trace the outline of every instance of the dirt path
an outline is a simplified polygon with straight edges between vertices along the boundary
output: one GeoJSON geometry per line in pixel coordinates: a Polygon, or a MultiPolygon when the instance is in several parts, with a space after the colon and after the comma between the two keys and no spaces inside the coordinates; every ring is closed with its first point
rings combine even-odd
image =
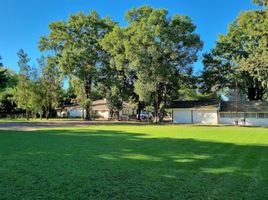
{"type": "Polygon", "coordinates": [[[121,122],[107,121],[73,121],[69,120],[71,121],[53,121],[33,122],[0,122],[0,130],[25,130],[23,131],[31,130],[35,130],[45,128],[51,128],[70,127],[83,127],[97,125],[119,124],[143,124],[145,123],[135,122],[125,122],[119,121],[121,122]]]}

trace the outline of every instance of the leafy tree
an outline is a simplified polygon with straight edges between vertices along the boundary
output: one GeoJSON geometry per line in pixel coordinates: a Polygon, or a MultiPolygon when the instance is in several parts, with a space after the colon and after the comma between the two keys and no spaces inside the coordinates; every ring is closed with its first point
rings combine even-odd
{"type": "Polygon", "coordinates": [[[267,79],[267,41],[268,37],[267,18],[267,11],[249,11],[241,14],[229,27],[226,35],[219,35],[219,37],[215,47],[210,53],[204,55],[203,62],[205,66],[202,76],[203,84],[203,90],[207,92],[209,91],[217,91],[225,87],[234,88],[237,83],[240,90],[247,94],[249,100],[261,100],[267,91],[264,83],[267,79]]]}
{"type": "Polygon", "coordinates": [[[260,6],[268,6],[268,0],[253,0],[254,3],[260,6]]]}
{"type": "Polygon", "coordinates": [[[1,61],[2,61],[2,57],[0,56],[0,91],[6,88],[7,86],[8,80],[7,69],[5,69],[2,62],[1,61]]]}
{"type": "Polygon", "coordinates": [[[39,66],[41,70],[41,75],[39,78],[39,82],[36,88],[36,92],[37,96],[39,96],[40,100],[39,104],[42,106],[41,109],[42,111],[44,108],[46,120],[47,119],[51,116],[50,115],[51,111],[57,107],[59,103],[61,93],[63,92],[61,91],[62,85],[62,76],[58,67],[56,64],[54,59],[50,57],[46,58],[44,57],[40,57],[42,58],[38,59],[39,66]]]}
{"type": "Polygon", "coordinates": [[[154,121],[157,122],[162,121],[164,109],[168,102],[178,90],[179,75],[185,73],[191,69],[191,65],[197,58],[197,52],[203,47],[198,34],[194,33],[195,27],[189,17],[185,16],[175,15],[169,18],[167,10],[161,9],[154,9],[148,6],[144,6],[139,8],[130,10],[126,15],[126,18],[129,24],[128,31],[129,40],[126,43],[126,56],[130,63],[129,64],[136,72],[137,79],[134,84],[135,88],[135,92],[139,95],[139,100],[152,103],[154,109],[155,117],[154,121]]]}
{"type": "Polygon", "coordinates": [[[108,58],[108,62],[103,67],[100,71],[100,81],[105,90],[106,96],[110,110],[110,112],[115,114],[119,120],[119,113],[123,108],[123,103],[130,100],[133,95],[134,91],[133,85],[134,77],[129,66],[129,62],[126,56],[125,48],[125,44],[124,44],[127,40],[126,30],[117,26],[113,30],[113,31],[107,34],[102,41],[101,44],[103,48],[107,53],[106,58],[108,58]]]}
{"type": "Polygon", "coordinates": [[[31,96],[31,93],[32,83],[30,79],[31,73],[31,69],[28,63],[29,63],[30,59],[26,53],[21,49],[22,50],[19,50],[17,56],[18,54],[19,59],[18,64],[19,67],[18,84],[15,90],[15,94],[14,97],[17,104],[19,108],[26,110],[26,117],[28,121],[29,119],[29,113],[31,109],[31,101],[29,101],[31,96]]]}
{"type": "Polygon", "coordinates": [[[7,81],[5,81],[5,88],[2,88],[0,94],[0,112],[2,117],[6,117],[6,116],[15,112],[16,112],[16,105],[13,100],[14,94],[14,88],[16,87],[17,83],[17,75],[13,72],[9,70],[6,70],[5,75],[5,77],[7,81]]]}
{"type": "Polygon", "coordinates": [[[41,51],[54,51],[54,56],[57,63],[64,71],[68,75],[74,76],[79,82],[85,96],[86,118],[90,120],[90,105],[92,94],[92,86],[96,77],[96,70],[102,63],[102,49],[100,45],[100,41],[105,35],[105,34],[111,30],[114,24],[109,18],[102,19],[96,12],[92,12],[88,15],[84,15],[82,12],[75,15],[71,15],[67,22],[62,21],[51,23],[49,26],[51,33],[46,37],[41,37],[40,43],[39,47],[41,51]]]}

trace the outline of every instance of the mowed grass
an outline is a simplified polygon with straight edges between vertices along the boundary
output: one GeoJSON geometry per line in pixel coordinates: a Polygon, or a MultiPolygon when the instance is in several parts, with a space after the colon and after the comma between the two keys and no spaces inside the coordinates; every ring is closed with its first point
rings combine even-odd
{"type": "Polygon", "coordinates": [[[184,126],[168,125],[158,126],[140,125],[109,125],[105,126],[94,126],[86,128],[73,128],[30,131],[0,131],[0,199],[121,199],[159,199],[163,200],[178,199],[240,199],[258,199],[263,200],[268,198],[268,129],[262,128],[224,127],[184,126]]]}

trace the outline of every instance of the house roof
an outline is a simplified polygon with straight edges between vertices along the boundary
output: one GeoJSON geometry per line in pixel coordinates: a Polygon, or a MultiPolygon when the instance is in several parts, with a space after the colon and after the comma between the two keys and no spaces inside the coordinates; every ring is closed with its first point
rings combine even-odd
{"type": "Polygon", "coordinates": [[[221,102],[220,108],[220,112],[256,112],[260,113],[264,112],[268,112],[268,102],[266,101],[238,101],[236,107],[236,101],[224,101],[226,102],[221,102]],[[237,106],[237,111],[236,109],[237,106]]]}
{"type": "Polygon", "coordinates": [[[172,105],[169,107],[172,109],[201,109],[199,110],[217,109],[219,107],[219,103],[216,101],[173,101],[172,105]]]}
{"type": "Polygon", "coordinates": [[[103,99],[101,100],[97,100],[92,102],[91,105],[91,110],[96,111],[109,111],[109,109],[107,103],[107,99],[103,99]]]}

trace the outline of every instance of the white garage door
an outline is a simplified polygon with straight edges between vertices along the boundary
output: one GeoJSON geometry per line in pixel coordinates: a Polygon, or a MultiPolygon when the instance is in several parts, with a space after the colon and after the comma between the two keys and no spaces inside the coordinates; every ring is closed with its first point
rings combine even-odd
{"type": "Polygon", "coordinates": [[[191,115],[191,111],[173,111],[173,122],[176,123],[181,123],[183,124],[188,123],[192,123],[191,115]]]}
{"type": "Polygon", "coordinates": [[[217,111],[193,111],[193,123],[208,124],[217,124],[217,111]]]}

